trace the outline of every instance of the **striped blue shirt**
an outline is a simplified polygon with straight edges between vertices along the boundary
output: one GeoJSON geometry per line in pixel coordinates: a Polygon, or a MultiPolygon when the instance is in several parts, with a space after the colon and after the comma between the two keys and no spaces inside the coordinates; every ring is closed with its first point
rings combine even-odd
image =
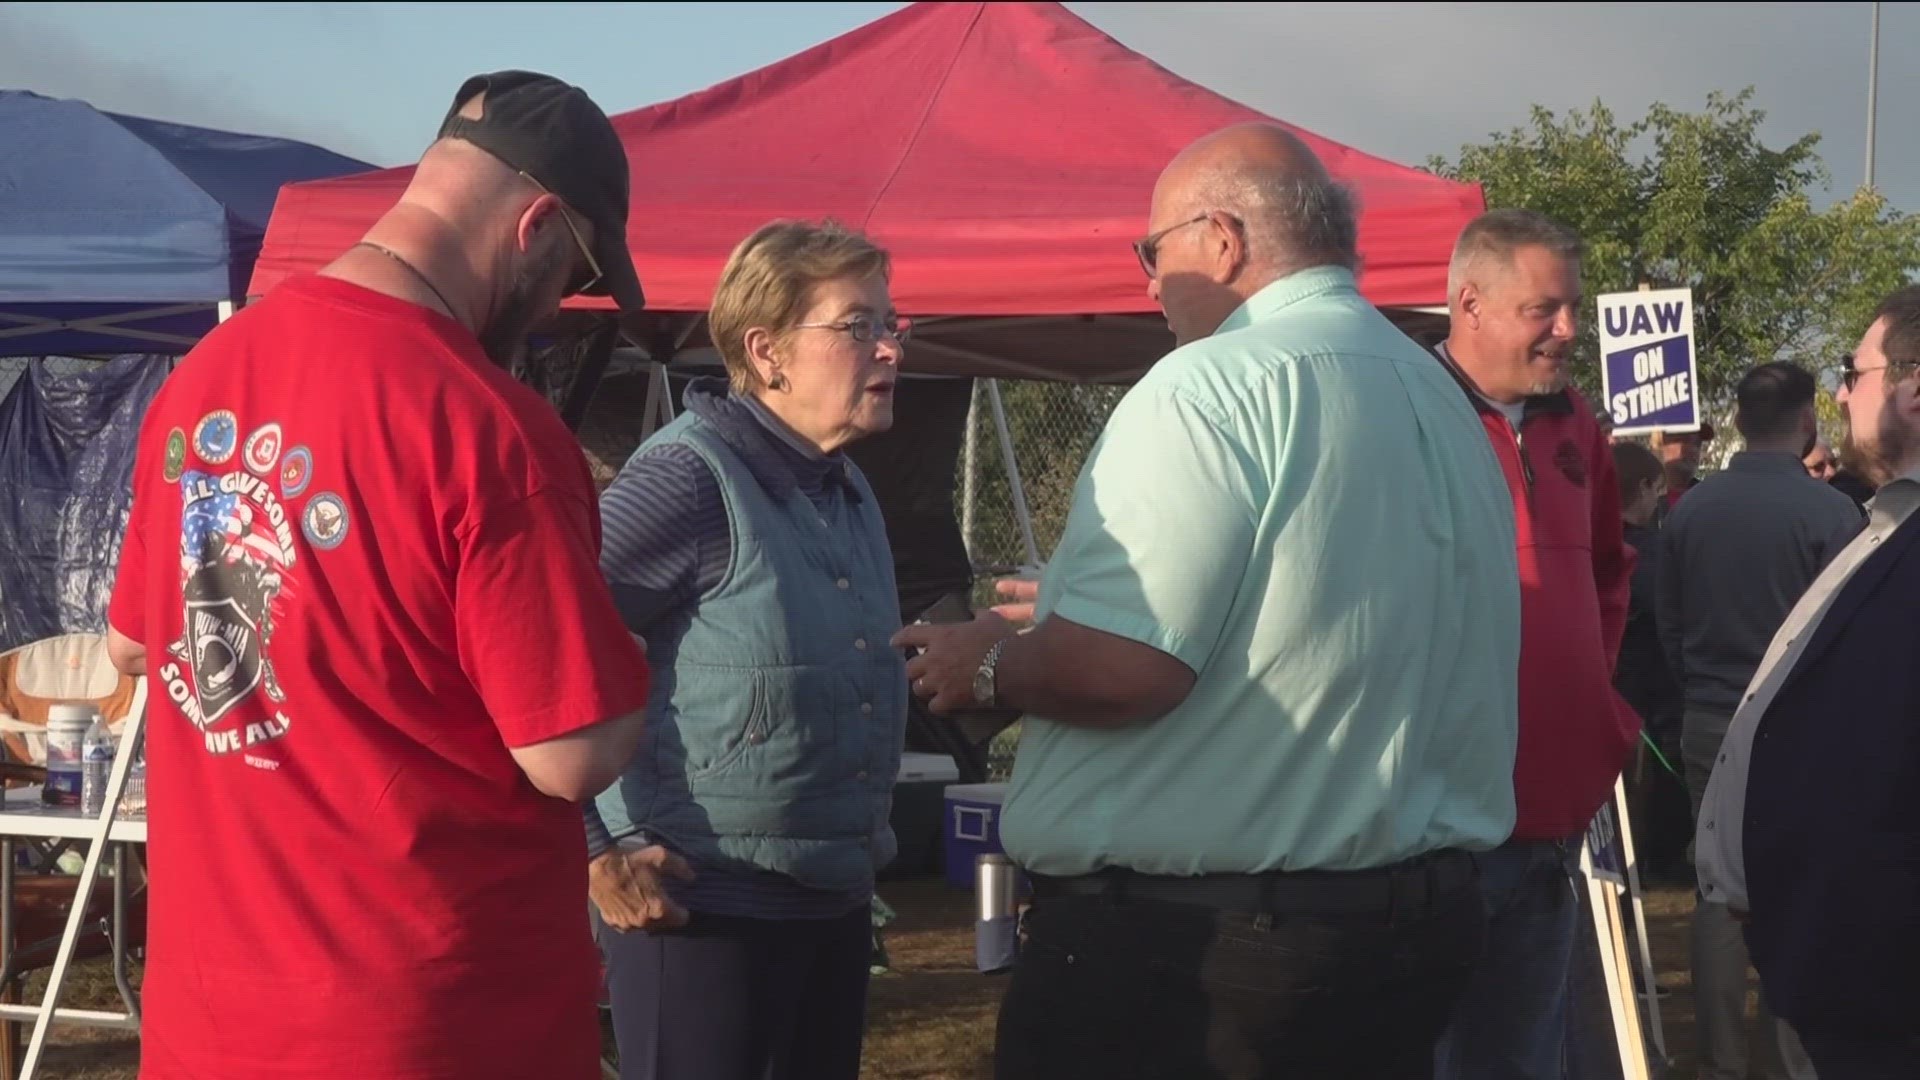
{"type": "MultiPolygon", "coordinates": [[[[628,628],[645,638],[656,625],[691,606],[723,579],[731,557],[732,537],[720,487],[708,465],[690,448],[675,443],[641,451],[628,463],[601,497],[602,532],[601,570],[628,628]]],[[[802,886],[783,875],[697,868],[698,880],[670,887],[674,899],[689,909],[716,914],[775,919],[839,916],[867,901],[867,894],[824,893],[802,886]]],[[[739,441],[749,455],[772,454],[808,499],[823,508],[833,486],[845,486],[847,499],[860,499],[840,454],[826,455],[800,437],[756,399],[738,395],[714,396],[703,402],[712,420],[747,436],[739,441]]],[[[591,800],[582,807],[590,856],[597,856],[620,840],[610,834],[591,800]]],[[[704,392],[698,383],[687,391],[690,396],[704,392]]]]}

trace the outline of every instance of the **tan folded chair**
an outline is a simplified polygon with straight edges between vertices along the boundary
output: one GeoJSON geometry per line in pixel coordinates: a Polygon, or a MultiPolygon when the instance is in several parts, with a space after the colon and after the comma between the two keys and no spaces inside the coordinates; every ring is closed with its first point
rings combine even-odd
{"type": "Polygon", "coordinates": [[[76,633],[45,639],[0,654],[0,735],[9,762],[44,768],[46,761],[46,727],[50,706],[64,702],[87,702],[96,706],[117,736],[126,718],[144,705],[147,679],[119,674],[109,659],[104,634],[76,633]]]}

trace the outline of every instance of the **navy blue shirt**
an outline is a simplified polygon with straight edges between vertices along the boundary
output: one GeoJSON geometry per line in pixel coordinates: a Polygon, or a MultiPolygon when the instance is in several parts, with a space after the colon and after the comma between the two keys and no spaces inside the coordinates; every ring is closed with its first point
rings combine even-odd
{"type": "MultiPolygon", "coordinates": [[[[627,627],[644,638],[666,618],[685,611],[722,580],[731,558],[732,538],[721,490],[708,464],[688,446],[668,444],[640,453],[623,468],[601,498],[603,540],[600,566],[627,627]]],[[[700,409],[711,420],[756,435],[740,441],[750,455],[766,454],[791,474],[799,491],[821,508],[833,487],[845,487],[844,498],[857,502],[861,496],[848,477],[846,459],[840,454],[825,454],[796,433],[755,398],[723,393],[715,381],[699,380],[686,390],[688,407],[700,409]]],[[[802,886],[781,874],[696,869],[697,881],[671,885],[671,895],[690,910],[764,918],[834,917],[866,901],[867,894],[824,893],[802,886]]],[[[615,843],[591,802],[583,807],[590,857],[598,855],[615,843]]]]}

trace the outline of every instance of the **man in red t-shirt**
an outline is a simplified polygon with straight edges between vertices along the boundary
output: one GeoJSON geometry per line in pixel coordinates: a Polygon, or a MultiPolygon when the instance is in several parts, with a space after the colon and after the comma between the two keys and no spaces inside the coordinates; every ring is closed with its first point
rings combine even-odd
{"type": "Polygon", "coordinates": [[[608,119],[581,91],[544,76],[506,72],[468,80],[401,200],[356,246],[318,274],[294,278],[210,333],[166,382],[145,419],[134,474],[134,502],[109,615],[115,664],[150,678],[151,894],[141,1076],[152,1080],[590,1078],[598,1075],[597,978],[577,806],[614,780],[641,738],[648,677],[643,652],[621,623],[598,571],[599,517],[585,457],[550,405],[503,370],[566,293],[598,292],[636,310],[642,295],[625,243],[628,162],[608,119]]]}

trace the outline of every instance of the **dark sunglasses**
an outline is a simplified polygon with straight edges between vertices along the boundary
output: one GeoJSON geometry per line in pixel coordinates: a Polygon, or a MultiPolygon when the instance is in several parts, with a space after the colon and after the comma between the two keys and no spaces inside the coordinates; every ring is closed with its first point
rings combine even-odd
{"type": "Polygon", "coordinates": [[[1841,358],[1840,371],[1840,383],[1848,393],[1852,393],[1863,374],[1875,371],[1885,371],[1890,373],[1887,377],[1892,378],[1892,372],[1900,370],[1906,365],[1889,364],[1863,369],[1854,367],[1854,358],[1850,353],[1841,358]]]}
{"type": "MultiPolygon", "coordinates": [[[[582,232],[573,219],[571,211],[564,202],[557,197],[560,216],[584,259],[584,268],[574,275],[566,289],[567,295],[579,295],[599,284],[604,278],[604,274],[593,252],[585,240],[582,232]]],[[[544,184],[523,170],[518,174],[530,182],[543,193],[553,194],[544,184]]]]}

